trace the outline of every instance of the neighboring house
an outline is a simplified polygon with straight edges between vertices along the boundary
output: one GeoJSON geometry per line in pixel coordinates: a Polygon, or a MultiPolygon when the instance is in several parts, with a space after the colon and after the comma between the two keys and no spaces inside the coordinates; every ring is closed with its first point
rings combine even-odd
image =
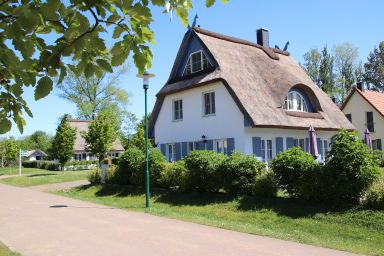
{"type": "Polygon", "coordinates": [[[39,149],[36,149],[28,151],[28,154],[26,158],[30,161],[40,160],[44,160],[48,155],[43,151],[39,149]]]}
{"type": "Polygon", "coordinates": [[[206,149],[228,154],[235,149],[247,154],[253,154],[261,160],[267,162],[286,149],[297,145],[309,152],[308,128],[313,124],[318,136],[318,149],[323,158],[328,149],[331,136],[341,128],[355,129],[340,110],[320,88],[316,86],[295,61],[290,57],[288,52],[269,47],[268,30],[262,29],[257,31],[257,44],[194,27],[186,33],[181,44],[168,81],[158,93],[150,122],[150,132],[158,146],[169,161],[179,160],[195,149],[206,149]]]}
{"type": "Polygon", "coordinates": [[[382,150],[382,141],[384,138],[384,93],[368,90],[364,89],[363,83],[358,83],[357,87],[354,87],[352,91],[341,108],[345,115],[349,119],[359,132],[362,139],[364,138],[364,132],[367,127],[370,132],[372,139],[372,145],[374,150],[382,150]]]}
{"type": "MultiPolygon", "coordinates": [[[[71,127],[76,128],[76,138],[75,142],[73,160],[97,160],[97,159],[93,154],[86,150],[86,143],[84,139],[81,135],[81,132],[86,132],[88,131],[88,127],[91,121],[87,120],[69,120],[69,123],[71,127]]],[[[116,140],[113,144],[112,148],[108,154],[111,157],[119,157],[124,151],[124,149],[120,141],[121,140],[116,140]]]]}

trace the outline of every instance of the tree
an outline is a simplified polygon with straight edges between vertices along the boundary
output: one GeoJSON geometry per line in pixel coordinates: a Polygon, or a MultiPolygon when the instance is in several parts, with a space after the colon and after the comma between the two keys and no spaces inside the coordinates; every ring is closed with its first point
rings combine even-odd
{"type": "Polygon", "coordinates": [[[16,161],[18,158],[19,148],[16,141],[12,138],[8,139],[7,139],[0,141],[0,153],[1,163],[1,167],[8,166],[12,164],[12,162],[16,162],[16,161]]]}
{"type": "Polygon", "coordinates": [[[88,132],[81,133],[87,145],[87,150],[91,152],[99,158],[99,165],[105,157],[108,152],[111,148],[113,143],[118,139],[119,129],[120,131],[120,125],[116,116],[114,113],[108,110],[106,110],[101,112],[93,122],[89,124],[88,132]]]}
{"type": "Polygon", "coordinates": [[[58,160],[61,166],[61,170],[64,170],[65,165],[71,158],[73,154],[75,141],[76,137],[76,129],[70,126],[68,120],[68,115],[64,115],[61,119],[60,123],[56,130],[56,133],[53,139],[52,143],[52,147],[50,151],[52,157],[58,160]]]}
{"type": "Polygon", "coordinates": [[[24,150],[39,149],[45,152],[49,151],[48,150],[51,146],[52,140],[52,136],[48,135],[46,132],[42,131],[35,131],[33,134],[29,135],[18,141],[20,147],[24,150]]]}
{"type": "Polygon", "coordinates": [[[119,78],[126,70],[126,66],[111,75],[108,75],[107,72],[103,71],[101,77],[94,75],[87,78],[84,74],[77,75],[73,72],[69,71],[67,76],[62,83],[58,84],[57,87],[59,91],[58,95],[63,98],[75,104],[77,108],[78,116],[80,118],[93,121],[99,112],[106,109],[110,109],[119,114],[121,120],[127,111],[125,109],[128,103],[128,93],[124,90],[116,86],[119,82],[119,78]]]}
{"type": "MultiPolygon", "coordinates": [[[[124,134],[124,148],[129,148],[134,147],[139,149],[144,152],[145,152],[145,117],[143,117],[137,125],[136,123],[135,132],[133,133],[128,133],[124,134]]],[[[154,147],[154,141],[150,139],[148,144],[149,148],[150,148],[154,147]]]]}
{"type": "Polygon", "coordinates": [[[319,80],[321,89],[325,92],[331,97],[335,96],[335,84],[334,65],[334,60],[333,58],[328,51],[327,46],[324,46],[322,53],[320,65],[319,70],[319,80]]]}
{"type": "Polygon", "coordinates": [[[373,86],[371,88],[378,91],[384,92],[384,41],[380,42],[378,49],[375,45],[373,52],[372,50],[368,56],[367,61],[364,65],[365,71],[366,71],[364,76],[365,80],[371,84],[373,86]]]}
{"type": "Polygon", "coordinates": [[[354,71],[356,68],[356,61],[358,57],[358,49],[353,46],[352,44],[348,43],[342,43],[344,44],[337,45],[334,49],[334,53],[335,65],[337,72],[337,78],[338,84],[337,88],[340,102],[343,102],[348,94],[350,93],[352,86],[355,81],[354,75],[354,71]]]}
{"type": "MultiPolygon", "coordinates": [[[[150,27],[153,20],[150,5],[163,8],[166,13],[176,12],[185,26],[188,24],[188,12],[192,7],[191,0],[160,0],[128,1],[124,0],[88,1],[71,0],[67,1],[53,0],[42,1],[26,0],[22,1],[4,0],[0,3],[0,68],[0,135],[11,129],[13,119],[21,133],[25,124],[23,112],[32,117],[32,113],[22,95],[25,87],[29,86],[34,87],[35,101],[49,95],[53,87],[52,77],[58,77],[59,84],[67,74],[67,68],[78,75],[83,73],[86,77],[101,76],[103,71],[112,72],[112,66],[121,66],[130,55],[141,74],[151,66],[152,52],[148,44],[154,42],[154,35],[150,27]],[[111,41],[114,46],[108,51],[105,42],[105,35],[112,35],[111,41]]],[[[206,7],[214,5],[215,0],[206,0],[206,7]]]]}
{"type": "Polygon", "coordinates": [[[320,53],[317,48],[314,48],[309,51],[303,55],[304,63],[305,64],[300,65],[305,71],[311,79],[312,81],[318,85],[320,84],[319,72],[321,60],[322,55],[320,53]]]}

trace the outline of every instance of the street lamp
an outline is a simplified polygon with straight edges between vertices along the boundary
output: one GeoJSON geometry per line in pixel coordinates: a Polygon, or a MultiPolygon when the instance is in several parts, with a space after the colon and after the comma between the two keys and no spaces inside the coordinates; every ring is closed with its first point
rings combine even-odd
{"type": "Polygon", "coordinates": [[[143,86],[145,97],[145,143],[146,151],[145,149],[146,163],[145,179],[146,195],[146,209],[150,207],[149,197],[150,199],[149,182],[149,178],[150,180],[149,173],[149,168],[148,147],[148,125],[147,104],[147,91],[149,87],[149,78],[151,78],[155,76],[154,74],[151,74],[146,71],[142,74],[138,74],[137,77],[142,78],[143,78],[143,86]]]}

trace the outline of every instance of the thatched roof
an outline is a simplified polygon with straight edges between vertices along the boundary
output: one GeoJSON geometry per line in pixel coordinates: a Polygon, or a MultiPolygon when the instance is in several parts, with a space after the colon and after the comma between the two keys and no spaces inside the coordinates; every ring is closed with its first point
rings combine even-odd
{"type": "MultiPolygon", "coordinates": [[[[88,127],[91,121],[87,120],[69,120],[69,123],[71,127],[76,128],[76,138],[75,142],[74,151],[80,151],[84,152],[86,147],[86,143],[84,139],[81,135],[81,132],[86,132],[88,131],[88,127]]],[[[113,144],[111,150],[112,151],[124,151],[124,149],[119,139],[117,139],[113,144]]]]}
{"type": "Polygon", "coordinates": [[[341,128],[355,129],[340,110],[324,92],[310,80],[302,68],[290,57],[288,52],[264,47],[254,43],[239,39],[222,35],[195,27],[191,33],[186,33],[176,59],[169,79],[166,85],[159,91],[151,120],[151,129],[153,127],[165,96],[177,92],[217,81],[223,82],[229,92],[249,122],[254,127],[271,127],[299,129],[307,129],[311,125],[317,129],[324,130],[337,130],[341,128]],[[182,80],[175,79],[175,72],[187,45],[188,37],[192,34],[197,37],[206,50],[219,65],[215,70],[182,80]],[[315,113],[309,113],[286,111],[283,108],[285,98],[292,87],[298,87],[305,91],[313,106],[315,113]]]}

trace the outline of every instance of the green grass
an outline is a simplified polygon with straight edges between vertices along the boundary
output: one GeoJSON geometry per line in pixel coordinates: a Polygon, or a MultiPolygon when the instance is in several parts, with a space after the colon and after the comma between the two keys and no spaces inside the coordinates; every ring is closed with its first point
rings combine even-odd
{"type": "MultiPolygon", "coordinates": [[[[58,183],[70,181],[83,180],[87,178],[88,171],[80,170],[82,171],[63,171],[65,172],[57,171],[51,171],[39,169],[31,168],[22,168],[22,175],[20,178],[19,176],[0,179],[0,183],[3,183],[17,186],[22,187],[34,186],[38,185],[47,184],[58,183]]],[[[0,168],[0,175],[18,174],[18,169],[10,171],[9,169],[5,168],[0,168]]]]}
{"type": "Polygon", "coordinates": [[[0,241],[0,256],[20,256],[20,254],[13,252],[3,244],[0,241]]]}
{"type": "Polygon", "coordinates": [[[153,214],[244,232],[300,242],[308,244],[359,253],[374,255],[384,255],[384,212],[350,207],[344,207],[330,208],[283,197],[259,200],[247,197],[239,199],[233,198],[223,194],[209,194],[185,193],[162,191],[153,191],[151,195],[151,210],[144,209],[145,199],[144,191],[125,186],[109,185],[103,187],[99,186],[84,186],[67,191],[55,192],[61,195],[124,209],[147,212],[153,214]]]}

